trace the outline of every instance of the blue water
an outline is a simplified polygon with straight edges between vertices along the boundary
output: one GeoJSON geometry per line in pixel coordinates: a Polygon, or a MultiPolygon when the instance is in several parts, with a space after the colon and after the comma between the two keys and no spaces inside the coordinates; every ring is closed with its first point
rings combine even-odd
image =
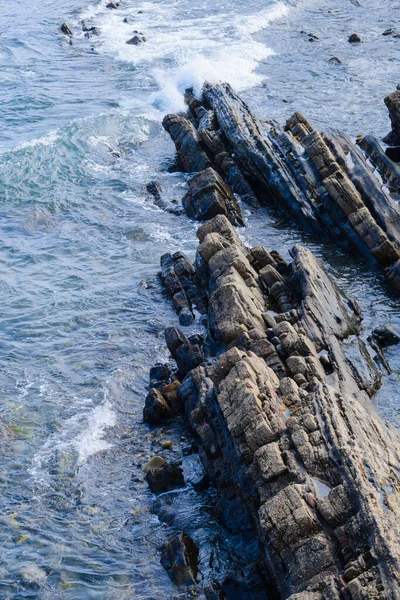
{"type": "MultiPolygon", "coordinates": [[[[179,461],[185,443],[180,430],[151,431],[140,422],[149,368],[156,360],[167,360],[162,330],[177,318],[164,298],[156,277],[161,253],[180,249],[194,256],[197,226],[185,217],[158,210],[144,191],[148,180],[161,180],[165,201],[173,207],[185,193],[185,176],[166,171],[173,159],[173,146],[159,123],[166,111],[182,109],[181,91],[188,85],[201,86],[203,79],[229,79],[261,116],[284,118],[300,107],[325,127],[332,120],[351,134],[360,130],[382,135],[389,128],[382,97],[398,83],[399,40],[377,37],[390,25],[399,3],[382,1],[372,23],[370,0],[357,7],[346,0],[336,2],[333,17],[321,1],[274,3],[256,0],[234,3],[205,0],[195,5],[187,0],[139,3],[125,0],[117,11],[106,10],[105,1],[88,6],[84,0],[15,0],[0,3],[0,379],[1,393],[0,598],[129,600],[178,597],[178,592],[159,563],[159,548],[174,531],[186,529],[201,546],[201,589],[213,578],[222,580],[240,561],[212,514],[212,495],[196,494],[191,488],[172,497],[172,517],[165,524],[153,511],[153,499],[143,479],[142,466],[156,452],[179,461]],[[366,39],[363,53],[347,44],[346,37],[357,26],[366,39]],[[140,48],[125,45],[134,28],[144,32],[148,41],[140,48]],[[86,39],[79,24],[83,18],[100,28],[100,35],[86,39]],[[313,24],[321,38],[320,45],[309,43],[299,31],[313,24]],[[334,71],[324,58],[340,53],[344,63],[334,71]],[[66,20],[74,32],[72,42],[57,29],[66,20]],[[160,441],[172,438],[172,451],[161,450],[160,441]]],[[[268,212],[247,214],[246,240],[261,242],[286,254],[297,240],[310,245],[349,294],[355,296],[365,311],[365,337],[374,323],[400,322],[398,306],[378,271],[333,249],[315,243],[268,212]]],[[[395,372],[386,382],[375,401],[384,416],[396,422],[400,409],[395,351],[390,356],[395,372]]],[[[195,455],[183,461],[188,481],[202,471],[195,455]]]]}

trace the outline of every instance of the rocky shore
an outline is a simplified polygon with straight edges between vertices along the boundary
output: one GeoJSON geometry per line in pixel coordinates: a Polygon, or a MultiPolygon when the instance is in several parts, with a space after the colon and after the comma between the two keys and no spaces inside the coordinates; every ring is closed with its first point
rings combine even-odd
{"type": "MultiPolygon", "coordinates": [[[[150,389],[144,408],[144,420],[155,426],[184,413],[197,439],[206,475],[218,491],[218,514],[230,531],[248,532],[259,544],[259,567],[266,577],[265,597],[299,600],[370,599],[400,599],[399,439],[395,430],[376,415],[370,398],[378,388],[385,363],[382,347],[399,340],[390,330],[373,332],[371,341],[382,360],[375,361],[360,336],[362,315],[356,301],[345,297],[309,249],[295,245],[290,263],[265,246],[246,247],[234,227],[244,225],[239,199],[251,205],[273,205],[291,215],[301,226],[324,238],[340,242],[350,252],[359,252],[378,263],[396,290],[400,287],[400,212],[396,199],[398,185],[396,155],[399,131],[400,91],[386,98],[393,127],[385,142],[394,145],[385,152],[376,140],[367,136],[356,143],[338,131],[321,134],[298,112],[281,128],[276,122],[261,123],[228,85],[205,85],[201,101],[187,91],[188,115],[168,115],[163,123],[175,143],[180,169],[192,174],[183,205],[189,217],[205,222],[198,231],[199,246],[194,264],[181,252],[161,258],[161,279],[184,328],[200,317],[205,333],[186,336],[175,325],[165,330],[166,343],[177,368],[172,373],[160,364],[151,371],[150,389]]],[[[181,586],[197,584],[197,550],[184,532],[171,540],[163,554],[163,564],[181,586]]],[[[152,490],[158,493],[183,486],[182,473],[177,466],[156,462],[145,475],[152,490]]],[[[207,598],[227,598],[216,584],[205,590],[207,598]]]]}

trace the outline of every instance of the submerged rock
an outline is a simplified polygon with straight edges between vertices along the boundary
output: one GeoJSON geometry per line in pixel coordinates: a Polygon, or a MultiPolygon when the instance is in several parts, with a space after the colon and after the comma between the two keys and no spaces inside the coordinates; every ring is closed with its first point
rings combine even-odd
{"type": "Polygon", "coordinates": [[[139,45],[145,42],[146,42],[146,37],[142,34],[135,34],[133,37],[126,41],[126,44],[131,45],[139,45]]]}
{"type": "Polygon", "coordinates": [[[67,23],[63,23],[60,27],[60,31],[66,35],[71,36],[73,35],[72,31],[67,23]]]}
{"type": "Polygon", "coordinates": [[[342,64],[342,61],[337,57],[333,57],[331,58],[330,58],[328,62],[331,64],[342,64]]]}
{"type": "Polygon", "coordinates": [[[386,325],[381,327],[375,328],[372,332],[372,336],[377,343],[382,347],[388,347],[393,345],[397,345],[400,341],[400,337],[394,330],[391,326],[386,325]]]}
{"type": "Polygon", "coordinates": [[[161,558],[161,563],[178,586],[184,586],[188,587],[196,584],[198,570],[199,556],[199,549],[191,538],[184,532],[174,536],[170,539],[163,552],[161,558]]]}

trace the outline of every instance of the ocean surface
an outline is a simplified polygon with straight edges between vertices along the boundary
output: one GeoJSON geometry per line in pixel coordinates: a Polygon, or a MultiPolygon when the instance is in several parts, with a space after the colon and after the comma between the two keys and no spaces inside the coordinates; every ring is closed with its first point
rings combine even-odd
{"type": "MultiPolygon", "coordinates": [[[[156,279],[162,253],[181,249],[194,258],[197,225],[184,216],[159,210],[144,189],[152,178],[161,181],[165,201],[175,206],[186,191],[185,175],[169,172],[175,149],[160,124],[165,113],[184,109],[182,93],[189,85],[199,91],[204,80],[231,82],[260,117],[284,119],[300,108],[322,129],[334,125],[354,136],[363,131],[381,137],[390,129],[383,97],[400,83],[400,39],[380,35],[398,23],[399,0],[285,0],[238,0],[160,1],[122,0],[118,10],[107,10],[105,0],[88,5],[86,0],[4,0],[0,2],[0,463],[0,599],[5,600],[145,600],[182,597],[160,564],[160,548],[172,533],[186,529],[200,546],[201,589],[213,580],[221,581],[242,565],[230,537],[214,518],[212,491],[197,494],[189,484],[202,472],[195,453],[182,461],[189,486],[168,498],[169,512],[161,519],[143,477],[142,466],[156,452],[177,461],[191,435],[179,429],[151,431],[141,421],[150,365],[168,359],[162,329],[177,320],[156,279]],[[125,44],[137,29],[148,39],[140,47],[125,44]],[[85,36],[80,22],[98,28],[99,35],[85,36]],[[57,29],[66,21],[74,32],[71,40],[57,29]],[[359,33],[363,42],[354,46],[346,41],[351,33],[359,33]],[[161,443],[171,438],[172,450],[161,450],[161,443]],[[328,64],[332,56],[340,57],[341,65],[328,64]],[[319,39],[310,43],[309,32],[319,39]]],[[[334,245],[320,245],[273,211],[243,209],[248,226],[240,233],[248,243],[261,243],[287,256],[294,243],[304,243],[319,256],[338,283],[363,308],[365,339],[374,326],[387,323],[400,327],[400,307],[380,272],[361,258],[350,257],[334,245]]],[[[393,370],[374,399],[378,411],[398,427],[400,411],[400,360],[395,347],[387,355],[393,370]]]]}

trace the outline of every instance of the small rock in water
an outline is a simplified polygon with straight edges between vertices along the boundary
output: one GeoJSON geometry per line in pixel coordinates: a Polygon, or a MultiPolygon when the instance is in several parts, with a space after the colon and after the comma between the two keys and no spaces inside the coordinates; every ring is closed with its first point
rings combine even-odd
{"type": "Polygon", "coordinates": [[[173,445],[173,442],[170,440],[166,440],[162,442],[161,443],[161,447],[164,449],[171,449],[173,445]]]}
{"type": "Polygon", "coordinates": [[[395,332],[391,326],[385,325],[377,328],[372,331],[372,336],[375,341],[382,347],[387,347],[398,344],[400,341],[399,335],[395,332]]]}
{"type": "Polygon", "coordinates": [[[146,474],[146,480],[152,492],[156,494],[164,493],[178,488],[182,488],[185,486],[185,482],[182,469],[174,465],[168,463],[160,468],[149,469],[146,474]]]}
{"type": "Polygon", "coordinates": [[[342,61],[337,57],[332,57],[329,61],[328,60],[329,64],[342,64],[342,61]]]}
{"type": "Polygon", "coordinates": [[[319,38],[315,35],[313,33],[309,33],[308,35],[309,39],[310,42],[314,42],[319,40],[319,38]]]}
{"type": "Polygon", "coordinates": [[[355,34],[351,34],[348,39],[348,42],[353,43],[360,43],[361,41],[361,37],[360,39],[359,35],[354,33],[355,34]]]}
{"type": "Polygon", "coordinates": [[[119,5],[119,3],[111,2],[109,2],[106,6],[106,8],[111,9],[117,9],[119,5]]]}
{"type": "Polygon", "coordinates": [[[126,44],[131,45],[138,45],[142,43],[146,42],[146,37],[142,34],[135,34],[132,38],[126,41],[126,44]]]}
{"type": "Polygon", "coordinates": [[[183,532],[172,537],[169,541],[162,554],[161,561],[162,565],[167,571],[172,579],[180,586],[186,586],[195,585],[198,571],[199,553],[199,549],[190,536],[183,532]]]}
{"type": "Polygon", "coordinates": [[[66,35],[70,36],[74,35],[73,34],[68,24],[67,23],[63,23],[60,27],[60,31],[66,35]]]}
{"type": "Polygon", "coordinates": [[[23,578],[28,581],[39,581],[44,579],[48,576],[45,570],[37,565],[32,563],[33,564],[28,564],[23,567],[20,572],[23,578]]]}
{"type": "Polygon", "coordinates": [[[397,35],[397,31],[394,29],[392,28],[390,28],[386,30],[381,34],[384,36],[395,36],[397,35]]]}
{"type": "Polygon", "coordinates": [[[210,483],[209,478],[207,474],[204,474],[201,478],[197,480],[192,482],[193,488],[197,491],[202,491],[208,488],[210,483]]]}
{"type": "Polygon", "coordinates": [[[159,469],[163,467],[163,466],[167,464],[167,461],[163,458],[159,456],[153,456],[147,464],[142,467],[143,472],[146,473],[150,470],[153,469],[159,469]]]}

